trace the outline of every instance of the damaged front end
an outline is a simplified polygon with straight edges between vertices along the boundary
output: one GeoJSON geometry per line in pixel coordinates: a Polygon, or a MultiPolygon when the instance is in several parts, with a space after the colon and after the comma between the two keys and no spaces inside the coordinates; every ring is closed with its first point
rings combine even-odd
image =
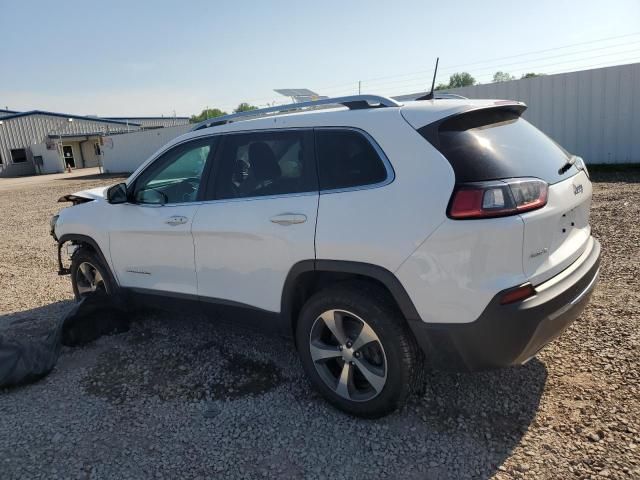
{"type": "Polygon", "coordinates": [[[73,255],[75,251],[79,246],[76,242],[72,241],[67,242],[58,242],[57,245],[58,272],[58,275],[69,275],[71,272],[70,267],[64,266],[62,255],[63,247],[66,247],[65,251],[68,259],[70,260],[73,255]]]}
{"type": "MultiPolygon", "coordinates": [[[[62,255],[63,246],[66,248],[67,257],[70,259],[73,254],[78,247],[78,243],[73,241],[65,242],[60,242],[56,234],[56,227],[60,219],[60,214],[56,214],[51,217],[50,222],[50,233],[51,235],[57,243],[58,275],[66,275],[70,274],[70,268],[64,266],[62,255]]],[[[58,199],[59,203],[70,202],[74,206],[93,201],[97,198],[91,195],[84,196],[80,194],[69,194],[63,196],[58,199]]]]}
{"type": "Polygon", "coordinates": [[[58,199],[58,202],[62,203],[67,202],[71,202],[73,206],[95,200],[95,198],[81,196],[78,194],[69,194],[63,196],[58,199]]]}

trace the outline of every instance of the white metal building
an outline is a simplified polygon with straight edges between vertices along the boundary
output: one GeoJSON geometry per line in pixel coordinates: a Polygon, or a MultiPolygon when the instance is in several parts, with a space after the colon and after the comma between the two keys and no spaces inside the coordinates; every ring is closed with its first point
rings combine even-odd
{"type": "Polygon", "coordinates": [[[141,129],[145,130],[150,129],[171,127],[189,124],[190,120],[189,117],[100,117],[106,119],[127,122],[140,125],[141,129]]]}
{"type": "Polygon", "coordinates": [[[14,176],[61,172],[68,166],[75,168],[93,167],[101,164],[103,151],[102,138],[147,129],[155,129],[172,126],[188,124],[188,117],[151,117],[107,118],[74,115],[36,110],[27,112],[17,112],[9,110],[0,110],[0,176],[14,176]]]}
{"type": "Polygon", "coordinates": [[[173,139],[187,132],[192,126],[187,124],[173,127],[168,127],[159,129],[145,130],[110,137],[108,144],[102,147],[102,164],[105,172],[110,173],[127,173],[135,170],[153,154],[173,139]]]}

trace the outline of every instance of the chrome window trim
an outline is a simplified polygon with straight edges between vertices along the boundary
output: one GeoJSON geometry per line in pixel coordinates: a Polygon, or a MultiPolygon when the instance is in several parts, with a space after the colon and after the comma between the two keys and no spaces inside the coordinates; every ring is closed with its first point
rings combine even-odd
{"type": "MultiPolygon", "coordinates": [[[[345,126],[314,127],[314,131],[336,130],[343,131],[347,130],[356,132],[364,136],[366,140],[370,143],[382,161],[387,173],[387,176],[385,180],[372,184],[360,185],[334,189],[320,189],[319,193],[321,195],[350,192],[362,190],[366,190],[378,188],[386,186],[392,183],[395,179],[395,172],[392,165],[383,149],[379,145],[373,137],[366,131],[356,127],[345,126]]],[[[320,160],[317,159],[318,168],[320,168],[320,160]]]]}
{"type": "MultiPolygon", "coordinates": [[[[305,131],[310,130],[314,132],[326,130],[353,131],[363,135],[372,146],[382,161],[387,173],[386,179],[379,183],[334,189],[317,190],[306,192],[299,192],[225,199],[201,200],[192,202],[170,203],[161,205],[151,204],[139,204],[126,202],[126,205],[142,206],[151,208],[184,206],[246,201],[253,201],[261,199],[273,199],[317,195],[333,194],[380,188],[391,184],[395,179],[395,172],[392,165],[384,151],[370,134],[361,128],[349,126],[323,126],[321,127],[290,127],[240,130],[228,132],[219,132],[212,134],[195,136],[175,144],[159,153],[149,162],[147,166],[134,177],[129,179],[131,183],[140,175],[154,164],[157,159],[172,149],[192,141],[221,136],[244,134],[295,131],[300,130],[305,131]]],[[[319,162],[316,155],[316,162],[319,168],[319,162]]]]}
{"type": "Polygon", "coordinates": [[[159,152],[153,157],[147,160],[145,167],[134,176],[127,178],[126,182],[127,186],[135,181],[138,177],[155,163],[160,157],[174,148],[178,147],[186,143],[203,139],[231,135],[248,133],[275,132],[284,131],[307,130],[313,130],[314,127],[288,127],[276,128],[270,127],[265,129],[255,129],[237,130],[226,132],[218,132],[212,133],[208,132],[204,134],[193,136],[170,146],[159,152]]]}
{"type": "Polygon", "coordinates": [[[284,194],[278,194],[246,197],[223,199],[206,200],[201,202],[203,204],[208,204],[227,203],[232,202],[253,201],[265,199],[274,199],[294,197],[313,196],[318,196],[319,192],[316,190],[312,191],[306,192],[300,192],[284,194]]]}

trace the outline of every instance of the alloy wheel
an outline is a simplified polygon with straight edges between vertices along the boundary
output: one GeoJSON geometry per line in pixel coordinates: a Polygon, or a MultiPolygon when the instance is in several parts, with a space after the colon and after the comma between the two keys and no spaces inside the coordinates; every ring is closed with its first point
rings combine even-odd
{"type": "Polygon", "coordinates": [[[75,277],[77,289],[80,296],[83,297],[98,290],[106,292],[107,291],[105,283],[101,273],[94,265],[88,262],[82,262],[77,269],[75,277]]]}
{"type": "Polygon", "coordinates": [[[309,346],[312,360],[317,372],[325,384],[341,397],[351,401],[367,401],[376,397],[385,387],[387,376],[387,361],[383,346],[378,336],[367,322],[353,313],[343,310],[328,310],[317,317],[311,329],[309,340],[309,346]]]}

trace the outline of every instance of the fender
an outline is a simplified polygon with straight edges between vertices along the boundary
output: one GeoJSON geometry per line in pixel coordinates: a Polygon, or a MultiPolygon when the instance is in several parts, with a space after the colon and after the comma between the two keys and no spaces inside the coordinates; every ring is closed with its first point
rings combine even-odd
{"type": "Polygon", "coordinates": [[[360,262],[336,260],[305,260],[295,264],[290,270],[283,287],[281,314],[285,320],[291,322],[293,306],[295,300],[296,288],[302,275],[311,272],[318,273],[325,272],[351,274],[373,279],[379,282],[387,288],[398,305],[401,311],[407,320],[421,320],[413,302],[397,277],[390,271],[377,265],[360,262]]]}
{"type": "Polygon", "coordinates": [[[59,268],[58,273],[60,275],[65,275],[70,274],[70,270],[68,268],[64,268],[62,264],[61,250],[64,243],[71,241],[82,242],[90,245],[97,253],[101,261],[109,273],[112,283],[117,286],[118,284],[104,255],[101,249],[95,240],[88,236],[80,234],[64,234],[58,240],[58,264],[59,268]]]}

